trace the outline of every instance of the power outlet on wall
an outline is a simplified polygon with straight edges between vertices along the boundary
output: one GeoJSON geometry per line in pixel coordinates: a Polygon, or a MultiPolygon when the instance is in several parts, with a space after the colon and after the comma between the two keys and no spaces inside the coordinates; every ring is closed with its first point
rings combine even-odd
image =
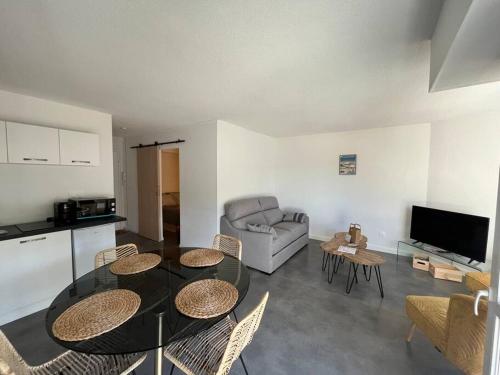
{"type": "Polygon", "coordinates": [[[379,231],[379,237],[382,238],[386,238],[386,232],[384,231],[379,231]]]}

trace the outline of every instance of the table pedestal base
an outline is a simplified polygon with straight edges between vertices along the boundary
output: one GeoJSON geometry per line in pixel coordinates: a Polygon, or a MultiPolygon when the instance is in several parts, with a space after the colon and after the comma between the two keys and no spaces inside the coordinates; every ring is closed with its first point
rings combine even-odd
{"type": "Polygon", "coordinates": [[[162,375],[163,365],[163,349],[164,348],[160,347],[156,349],[155,350],[155,360],[154,375],[162,375]]]}

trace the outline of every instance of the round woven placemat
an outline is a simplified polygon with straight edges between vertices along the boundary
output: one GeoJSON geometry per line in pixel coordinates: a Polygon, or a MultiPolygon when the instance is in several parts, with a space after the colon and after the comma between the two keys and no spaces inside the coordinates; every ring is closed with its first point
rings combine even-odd
{"type": "Polygon", "coordinates": [[[134,315],[139,309],[141,302],[140,296],[134,292],[124,289],[116,289],[95,294],[71,306],[62,313],[55,321],[52,327],[52,331],[55,337],[64,341],[79,341],[89,339],[110,331],[124,323],[134,315]]]}
{"type": "Polygon", "coordinates": [[[185,315],[193,318],[204,319],[215,317],[229,312],[234,306],[238,299],[238,290],[230,283],[222,280],[210,279],[206,279],[191,283],[182,289],[177,295],[175,299],[175,303],[178,311],[185,315]]]}
{"type": "Polygon", "coordinates": [[[161,258],[159,255],[150,253],[144,253],[142,254],[137,254],[125,257],[116,261],[112,263],[109,269],[113,274],[120,275],[128,275],[140,273],[155,267],[161,262],[161,258]]]}
{"type": "Polygon", "coordinates": [[[186,252],[180,258],[180,263],[185,266],[192,267],[204,267],[211,266],[215,265],[219,263],[224,259],[224,255],[221,251],[212,249],[197,249],[186,252]]]}

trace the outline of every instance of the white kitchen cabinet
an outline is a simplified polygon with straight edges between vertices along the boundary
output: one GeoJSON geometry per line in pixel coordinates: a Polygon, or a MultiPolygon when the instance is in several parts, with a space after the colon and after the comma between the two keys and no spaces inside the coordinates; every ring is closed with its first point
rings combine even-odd
{"type": "Polygon", "coordinates": [[[59,151],[59,130],[55,128],[51,128],[11,122],[6,122],[7,132],[8,158],[8,163],[43,164],[60,164],[59,151]]]}
{"type": "Polygon", "coordinates": [[[99,139],[99,135],[90,133],[60,129],[59,132],[60,158],[62,165],[74,165],[95,166],[100,164],[100,155],[99,151],[100,147],[99,139]]]}
{"type": "Polygon", "coordinates": [[[0,241],[0,325],[4,324],[48,307],[55,297],[72,282],[71,230],[56,232],[8,240],[0,241]]]}
{"type": "Polygon", "coordinates": [[[78,278],[93,270],[95,267],[95,256],[99,251],[110,248],[115,247],[116,245],[115,224],[108,224],[104,225],[81,229],[73,230],[73,253],[75,278],[78,278]]]}
{"type": "Polygon", "coordinates": [[[7,147],[6,130],[6,126],[4,121],[0,121],[0,163],[7,163],[7,147]]]}

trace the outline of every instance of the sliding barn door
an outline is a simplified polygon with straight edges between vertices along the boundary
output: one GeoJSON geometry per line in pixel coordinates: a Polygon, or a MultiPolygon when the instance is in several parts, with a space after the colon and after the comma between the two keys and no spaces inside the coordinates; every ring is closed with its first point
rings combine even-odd
{"type": "Polygon", "coordinates": [[[160,166],[160,153],[157,147],[137,148],[137,170],[138,192],[139,226],[139,234],[144,237],[157,241],[162,241],[161,228],[161,210],[160,166]]]}

